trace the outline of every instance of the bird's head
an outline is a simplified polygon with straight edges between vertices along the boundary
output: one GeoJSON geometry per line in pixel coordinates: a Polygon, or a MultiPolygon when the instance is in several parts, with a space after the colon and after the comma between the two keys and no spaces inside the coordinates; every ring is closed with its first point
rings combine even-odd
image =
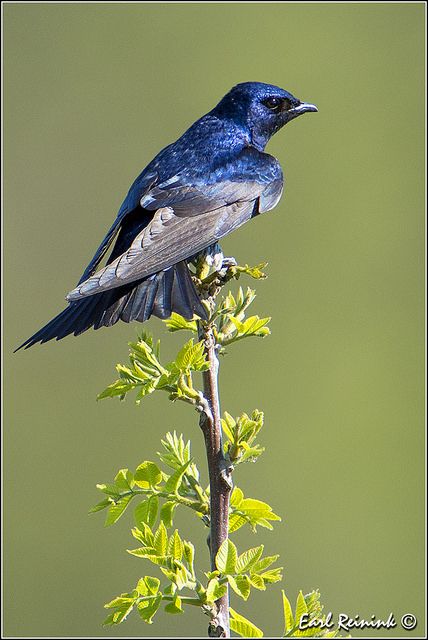
{"type": "Polygon", "coordinates": [[[249,130],[252,144],[261,150],[263,150],[271,136],[291,120],[304,113],[317,111],[317,107],[312,104],[303,102],[288,92],[276,86],[258,82],[247,82],[236,85],[229,93],[228,92],[212,112],[216,116],[232,120],[249,130]]]}

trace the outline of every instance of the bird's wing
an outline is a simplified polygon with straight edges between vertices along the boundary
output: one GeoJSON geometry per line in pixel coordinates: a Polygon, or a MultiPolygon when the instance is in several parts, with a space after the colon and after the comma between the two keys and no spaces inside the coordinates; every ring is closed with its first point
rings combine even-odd
{"type": "Polygon", "coordinates": [[[90,277],[95,271],[120,229],[125,217],[139,205],[139,201],[143,194],[150,190],[156,181],[158,175],[154,172],[141,174],[134,182],[120,208],[116,218],[103,240],[96,251],[94,256],[86,268],[77,285],[79,285],[90,277]]]}
{"type": "Polygon", "coordinates": [[[255,215],[272,208],[278,200],[282,191],[282,173],[269,180],[263,175],[261,181],[254,180],[240,181],[231,179],[218,181],[213,184],[196,186],[187,184],[180,176],[175,176],[169,180],[153,187],[139,200],[143,209],[155,211],[152,221],[136,236],[129,249],[105,267],[80,284],[67,296],[67,300],[75,300],[137,280],[170,267],[180,261],[188,258],[225,236],[255,215]]]}

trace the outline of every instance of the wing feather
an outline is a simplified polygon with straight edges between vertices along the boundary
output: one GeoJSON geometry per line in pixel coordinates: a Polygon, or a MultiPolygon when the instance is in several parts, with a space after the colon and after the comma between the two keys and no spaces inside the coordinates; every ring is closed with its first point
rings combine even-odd
{"type": "Polygon", "coordinates": [[[267,158],[263,173],[256,174],[256,179],[225,179],[206,184],[189,184],[185,176],[177,175],[163,182],[154,182],[140,198],[140,204],[143,209],[155,212],[150,222],[135,238],[128,249],[109,264],[78,284],[66,297],[70,302],[103,291],[115,288],[169,268],[180,261],[187,259],[219,240],[255,215],[273,208],[281,196],[283,183],[282,172],[276,160],[266,154],[260,154],[267,158]]]}

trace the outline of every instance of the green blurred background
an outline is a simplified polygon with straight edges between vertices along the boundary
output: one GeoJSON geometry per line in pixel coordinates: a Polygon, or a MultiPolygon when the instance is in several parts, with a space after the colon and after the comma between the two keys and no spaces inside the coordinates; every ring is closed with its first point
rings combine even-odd
{"type": "MultiPolygon", "coordinates": [[[[130,516],[104,531],[103,514],[87,517],[87,510],[100,498],[94,484],[112,479],[116,469],[154,458],[160,436],[173,427],[192,439],[194,453],[204,467],[202,441],[192,410],[153,396],[137,408],[132,402],[95,401],[96,394],[114,379],[114,364],[127,359],[127,343],[139,327],[122,324],[13,355],[10,351],[63,308],[65,294],[73,287],[115,215],[131,181],[161,148],[175,139],[237,82],[253,80],[275,83],[318,105],[320,113],[303,117],[276,135],[267,149],[281,160],[288,184],[277,210],[252,222],[223,241],[224,252],[250,264],[269,260],[269,280],[257,284],[256,314],[273,316],[271,338],[238,344],[221,364],[222,407],[235,415],[256,407],[265,411],[264,458],[238,471],[236,479],[248,495],[269,500],[284,522],[256,537],[242,529],[235,539],[241,549],[263,542],[268,553],[280,552],[285,582],[234,606],[271,635],[282,634],[281,585],[294,601],[299,589],[320,588],[327,611],[363,616],[414,613],[420,621],[412,636],[424,632],[423,218],[424,206],[424,4],[9,4],[4,6],[5,80],[5,393],[5,634],[16,636],[204,636],[208,620],[195,610],[178,617],[160,613],[151,628],[133,616],[119,629],[102,629],[103,602],[134,585],[147,566],[123,551],[132,545],[130,516]]],[[[184,535],[199,543],[199,567],[206,568],[205,533],[195,519],[177,518],[184,535]]],[[[172,355],[179,341],[171,335],[164,338],[164,354],[172,355]]],[[[166,334],[161,322],[148,323],[156,335],[166,334]]],[[[399,625],[387,637],[403,635],[399,625]]]]}

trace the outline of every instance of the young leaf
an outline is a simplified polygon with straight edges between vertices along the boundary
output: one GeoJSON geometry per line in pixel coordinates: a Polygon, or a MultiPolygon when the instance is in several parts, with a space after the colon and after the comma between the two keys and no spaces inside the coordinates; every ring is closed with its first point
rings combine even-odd
{"type": "Polygon", "coordinates": [[[231,506],[238,507],[244,498],[244,495],[241,489],[236,486],[235,486],[233,490],[231,495],[230,502],[231,506]]]}
{"type": "Polygon", "coordinates": [[[129,503],[133,496],[131,494],[120,499],[119,501],[112,503],[108,511],[104,525],[106,527],[111,525],[115,523],[122,515],[126,509],[129,503]]]}
{"type": "Polygon", "coordinates": [[[148,601],[143,601],[137,604],[137,609],[140,616],[147,624],[152,624],[154,615],[155,615],[162,601],[162,594],[159,594],[148,601]]]}
{"type": "Polygon", "coordinates": [[[265,546],[261,545],[250,549],[244,552],[238,557],[236,567],[237,573],[240,574],[244,573],[250,570],[253,565],[259,560],[263,552],[264,547],[265,546]]]}
{"type": "Polygon", "coordinates": [[[175,360],[175,364],[178,369],[182,371],[191,370],[206,370],[209,366],[204,353],[204,345],[203,341],[193,344],[193,338],[184,345],[177,355],[175,360]]]}
{"type": "Polygon", "coordinates": [[[248,522],[248,520],[242,516],[238,514],[232,513],[229,518],[229,533],[232,533],[236,531],[248,522]]]}
{"type": "Polygon", "coordinates": [[[98,489],[105,494],[110,496],[115,499],[119,499],[121,494],[120,489],[114,484],[104,483],[102,484],[97,484],[96,487],[98,489]]]}
{"type": "Polygon", "coordinates": [[[116,611],[111,613],[103,622],[103,626],[107,626],[117,624],[119,624],[124,621],[131,612],[133,610],[135,599],[129,598],[118,598],[113,601],[105,605],[106,608],[110,608],[117,607],[116,611]]]}
{"type": "Polygon", "coordinates": [[[188,330],[197,333],[197,325],[196,321],[192,320],[192,321],[187,320],[182,316],[175,312],[172,312],[171,316],[167,319],[164,320],[164,322],[170,332],[173,332],[181,330],[188,330]]]}
{"type": "Polygon", "coordinates": [[[279,555],[274,555],[272,556],[268,556],[259,560],[251,566],[251,573],[254,574],[259,574],[272,564],[278,559],[279,555]]]}
{"type": "Polygon", "coordinates": [[[168,543],[167,552],[174,557],[174,559],[181,561],[183,554],[184,546],[183,548],[183,543],[181,539],[177,529],[176,529],[170,538],[168,543]]]}
{"type": "Polygon", "coordinates": [[[134,538],[135,538],[147,546],[153,546],[154,539],[154,535],[152,531],[150,526],[146,523],[142,521],[140,528],[134,527],[131,531],[134,538]]]}
{"type": "Polygon", "coordinates": [[[132,472],[127,469],[120,469],[115,478],[115,483],[120,489],[129,490],[133,489],[134,483],[134,478],[132,472]]]}
{"type": "Polygon", "coordinates": [[[247,600],[250,594],[251,584],[249,578],[245,575],[238,575],[236,576],[228,575],[228,581],[233,590],[237,595],[245,600],[247,600]]]}
{"type": "Polygon", "coordinates": [[[181,598],[177,595],[176,594],[173,601],[166,605],[165,610],[167,612],[172,614],[176,614],[183,613],[181,598]]]}
{"type": "Polygon", "coordinates": [[[90,509],[88,513],[91,514],[91,513],[95,513],[99,511],[104,509],[112,504],[112,500],[110,498],[106,498],[90,509]]]}
{"type": "Polygon", "coordinates": [[[236,574],[237,553],[237,549],[234,543],[228,538],[222,543],[219,549],[216,556],[216,566],[219,571],[224,574],[236,574]]]}
{"type": "Polygon", "coordinates": [[[218,578],[214,578],[209,581],[206,591],[205,596],[207,604],[211,604],[226,594],[227,590],[227,586],[225,584],[221,585],[219,583],[218,578]]]}
{"type": "Polygon", "coordinates": [[[230,607],[229,609],[231,617],[230,620],[230,627],[232,631],[233,631],[242,637],[249,638],[259,638],[263,637],[263,633],[258,627],[238,613],[230,607]]]}
{"type": "Polygon", "coordinates": [[[280,568],[271,569],[267,571],[260,574],[259,575],[263,578],[264,582],[270,584],[278,582],[282,579],[282,567],[278,567],[280,568]]]}
{"type": "Polygon", "coordinates": [[[294,620],[291,605],[286,595],[284,590],[282,590],[283,607],[284,617],[284,636],[294,628],[294,620]]]}
{"type": "MultiPolygon", "coordinates": [[[[97,396],[97,400],[118,396],[122,399],[125,397],[126,393],[130,391],[136,387],[138,383],[132,383],[124,381],[126,380],[119,379],[110,385],[103,391],[97,396]]],[[[110,622],[104,624],[114,624],[110,622]]]]}
{"type": "Polygon", "coordinates": [[[192,577],[194,577],[194,563],[195,551],[194,546],[191,542],[187,541],[183,541],[183,553],[185,561],[186,561],[189,568],[190,574],[191,572],[192,577]]]}
{"type": "Polygon", "coordinates": [[[260,575],[256,574],[251,574],[249,578],[252,586],[254,586],[256,589],[264,591],[266,588],[263,578],[260,575]]]}
{"type": "Polygon", "coordinates": [[[172,527],[173,523],[173,515],[174,511],[177,506],[177,503],[171,501],[167,501],[162,505],[160,513],[160,517],[166,528],[172,527]]]}
{"type": "Polygon", "coordinates": [[[141,528],[143,523],[147,523],[151,527],[153,527],[156,521],[157,513],[158,512],[159,500],[157,496],[153,495],[139,504],[134,511],[134,517],[136,525],[141,528]]]}
{"type": "Polygon", "coordinates": [[[154,537],[154,541],[153,545],[159,556],[163,555],[162,556],[166,554],[167,550],[168,539],[167,532],[165,526],[163,522],[161,522],[156,532],[154,537]]]}
{"type": "Polygon", "coordinates": [[[302,617],[303,613],[307,613],[308,609],[302,591],[299,591],[296,604],[296,610],[295,615],[296,625],[299,625],[301,617],[302,617]]]}
{"type": "Polygon", "coordinates": [[[191,459],[184,464],[173,474],[169,478],[165,484],[164,489],[165,492],[172,494],[176,493],[180,487],[183,477],[187,469],[191,465],[191,459]]]}
{"type": "Polygon", "coordinates": [[[154,462],[146,461],[139,465],[135,473],[134,479],[136,484],[140,487],[144,489],[155,487],[162,481],[162,474],[160,470],[154,462]]]}

